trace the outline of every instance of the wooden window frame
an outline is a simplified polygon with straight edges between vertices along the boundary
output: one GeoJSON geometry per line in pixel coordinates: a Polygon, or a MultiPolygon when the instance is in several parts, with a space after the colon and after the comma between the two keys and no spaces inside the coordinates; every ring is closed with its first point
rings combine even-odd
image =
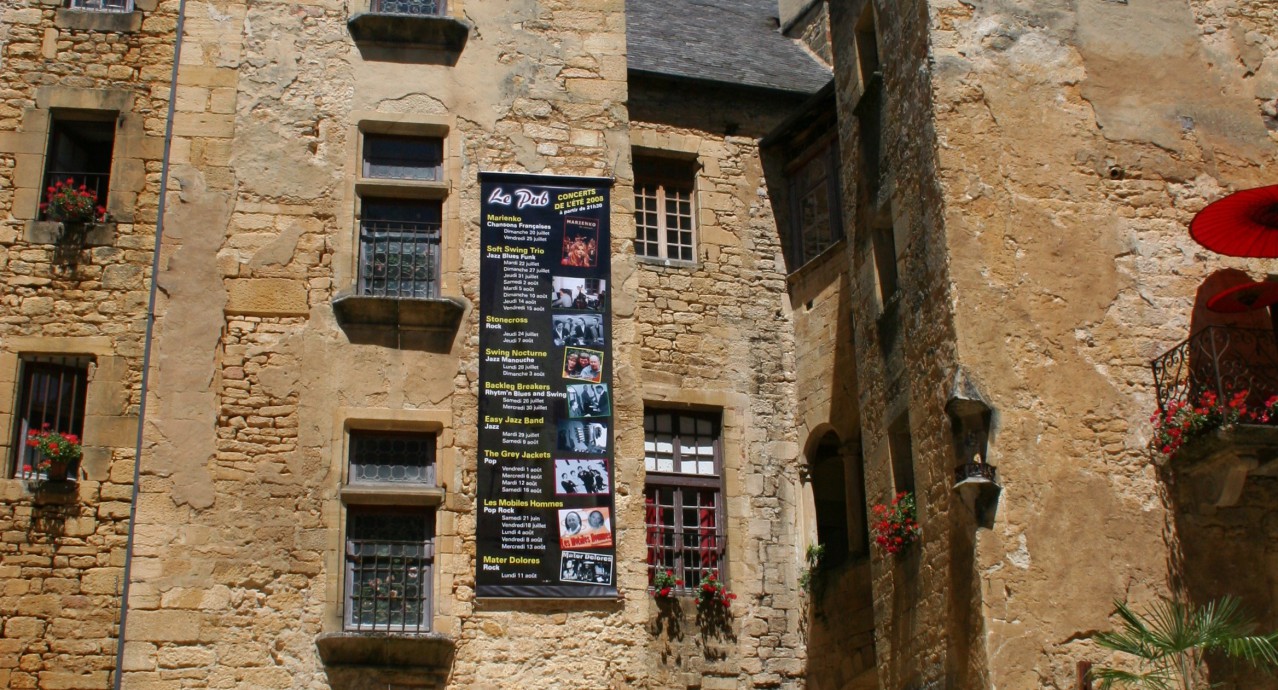
{"type": "MultiPolygon", "coordinates": [[[[645,407],[645,428],[650,417],[655,430],[655,418],[660,415],[671,415],[672,425],[673,467],[681,467],[681,445],[678,430],[681,417],[708,421],[712,424],[714,473],[710,475],[646,470],[644,491],[645,503],[645,529],[647,548],[646,564],[650,588],[658,568],[674,569],[676,579],[685,583],[674,592],[682,596],[696,596],[701,576],[713,571],[718,573],[719,580],[727,584],[729,576],[727,550],[726,494],[723,479],[723,434],[722,411],[711,412],[673,408],[645,407]],[[699,543],[706,535],[696,534],[697,546],[685,546],[688,535],[682,519],[685,510],[696,510],[699,506],[687,507],[687,496],[709,491],[714,498],[713,548],[716,552],[713,567],[686,563],[686,554],[701,547],[699,543]],[[654,499],[663,491],[671,491],[671,504],[667,506],[654,499]],[[659,519],[663,508],[670,510],[671,522],[659,519]],[[670,563],[666,563],[662,553],[668,549],[674,553],[670,563]],[[669,547],[663,543],[667,529],[671,538],[669,547]]],[[[645,454],[645,468],[649,458],[645,454]]]]}
{"type": "Polygon", "coordinates": [[[696,263],[698,255],[698,241],[696,168],[694,161],[639,158],[635,164],[635,208],[636,232],[634,243],[636,256],[649,260],[684,263],[696,263]],[[673,215],[667,210],[667,203],[673,200],[677,204],[687,201],[688,209],[688,229],[673,227],[670,220],[684,216],[676,211],[673,215]],[[654,212],[657,219],[655,240],[649,240],[641,233],[653,227],[641,222],[640,214],[654,212]],[[670,242],[670,232],[688,232],[689,243],[670,242]],[[648,199],[653,199],[656,208],[649,212],[642,202],[648,199]],[[649,253],[648,245],[656,244],[656,254],[649,253]],[[687,249],[688,256],[682,256],[682,249],[687,249]],[[687,195],[685,200],[678,195],[687,195]]]}
{"type": "Polygon", "coordinates": [[[846,237],[843,226],[839,167],[840,159],[838,140],[834,133],[829,133],[807,148],[804,153],[791,161],[785,169],[787,188],[791,254],[795,260],[795,266],[800,267],[820,256],[846,237]],[[814,230],[804,225],[802,215],[802,202],[808,192],[818,189],[816,185],[806,188],[801,187],[799,173],[815,162],[823,159],[825,170],[824,182],[827,210],[826,222],[824,228],[826,235],[820,248],[808,254],[806,240],[814,230]]]}

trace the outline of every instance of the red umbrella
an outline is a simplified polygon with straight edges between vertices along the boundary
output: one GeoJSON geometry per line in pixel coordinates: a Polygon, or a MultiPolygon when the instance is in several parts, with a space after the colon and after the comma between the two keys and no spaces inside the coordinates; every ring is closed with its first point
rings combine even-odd
{"type": "Polygon", "coordinates": [[[1278,302],[1278,282],[1253,282],[1232,287],[1224,290],[1209,299],[1207,303],[1207,308],[1213,311],[1227,313],[1238,313],[1262,309],[1278,302]]]}
{"type": "Polygon", "coordinates": [[[1229,256],[1256,258],[1278,258],[1278,184],[1236,192],[1210,204],[1196,215],[1190,224],[1190,233],[1194,240],[1208,249],[1229,256]]]}

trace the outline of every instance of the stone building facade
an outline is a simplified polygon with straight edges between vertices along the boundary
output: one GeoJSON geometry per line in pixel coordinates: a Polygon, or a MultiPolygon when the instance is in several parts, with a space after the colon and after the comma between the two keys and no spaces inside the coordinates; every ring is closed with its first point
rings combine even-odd
{"type": "Polygon", "coordinates": [[[0,685],[7,687],[108,687],[115,667],[124,566],[126,562],[151,271],[173,54],[175,8],[139,1],[135,12],[105,15],[68,9],[57,3],[15,3],[5,7],[0,38],[4,74],[0,112],[0,259],[3,263],[3,324],[0,328],[0,375],[6,388],[0,408],[5,473],[0,481],[2,639],[0,643],[0,685]],[[85,439],[76,483],[33,491],[33,456],[24,452],[27,430],[62,421],[85,439]],[[46,187],[65,176],[92,186],[101,184],[109,221],[85,233],[49,220],[40,211],[46,187]],[[80,398],[71,420],[41,400],[50,389],[80,398]]]}
{"type": "MultiPolygon", "coordinates": [[[[1274,272],[1265,262],[1222,258],[1193,244],[1184,228],[1195,212],[1228,191],[1263,185],[1277,157],[1278,7],[1268,0],[1080,0],[1074,3],[918,0],[648,0],[451,0],[16,0],[0,16],[0,259],[0,369],[5,475],[0,487],[0,686],[16,688],[366,688],[495,687],[1078,688],[1080,661],[1113,662],[1087,639],[1111,624],[1112,602],[1239,595],[1265,626],[1278,629],[1273,575],[1240,567],[1269,559],[1275,488],[1258,461],[1230,502],[1211,488],[1239,476],[1238,465],[1159,468],[1146,450],[1156,398],[1148,362],[1191,334],[1200,284],[1217,271],[1274,272]],[[612,244],[617,600],[513,600],[476,597],[481,170],[613,178],[612,244]],[[716,469],[688,486],[713,499],[723,547],[714,564],[738,598],[727,614],[708,615],[689,595],[659,602],[650,595],[654,487],[670,481],[650,465],[664,423],[704,425],[716,469]],[[353,624],[348,576],[362,528],[424,524],[431,550],[427,612],[413,629],[353,624]],[[369,288],[377,234],[411,226],[432,263],[420,292],[390,296],[369,288]],[[68,483],[25,468],[24,434],[49,418],[84,438],[84,456],[68,483]],[[897,557],[876,549],[868,532],[870,509],[904,490],[917,496],[923,540],[897,557]],[[86,227],[48,217],[43,190],[64,173],[96,190],[107,215],[86,227]],[[411,486],[360,481],[368,453],[424,478],[411,486]],[[956,484],[955,468],[978,460],[996,468],[997,484],[956,484]]],[[[1239,688],[1274,687],[1231,668],[1212,667],[1213,678],[1239,688]]]]}

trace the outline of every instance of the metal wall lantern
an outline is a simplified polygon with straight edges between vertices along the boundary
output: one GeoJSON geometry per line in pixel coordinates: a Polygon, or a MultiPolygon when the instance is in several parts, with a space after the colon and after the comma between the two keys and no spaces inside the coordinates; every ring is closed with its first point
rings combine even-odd
{"type": "Polygon", "coordinates": [[[975,516],[980,526],[991,527],[1001,490],[997,477],[997,468],[986,461],[993,415],[993,410],[982,398],[973,384],[960,374],[956,379],[946,406],[946,411],[951,420],[956,459],[954,489],[975,516]]]}

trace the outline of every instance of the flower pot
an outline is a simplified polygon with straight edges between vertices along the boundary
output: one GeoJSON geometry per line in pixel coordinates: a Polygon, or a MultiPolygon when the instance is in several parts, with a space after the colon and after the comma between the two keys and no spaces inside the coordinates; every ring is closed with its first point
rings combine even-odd
{"type": "Polygon", "coordinates": [[[49,460],[45,471],[45,481],[66,481],[68,478],[68,473],[69,467],[67,461],[49,460]]]}

